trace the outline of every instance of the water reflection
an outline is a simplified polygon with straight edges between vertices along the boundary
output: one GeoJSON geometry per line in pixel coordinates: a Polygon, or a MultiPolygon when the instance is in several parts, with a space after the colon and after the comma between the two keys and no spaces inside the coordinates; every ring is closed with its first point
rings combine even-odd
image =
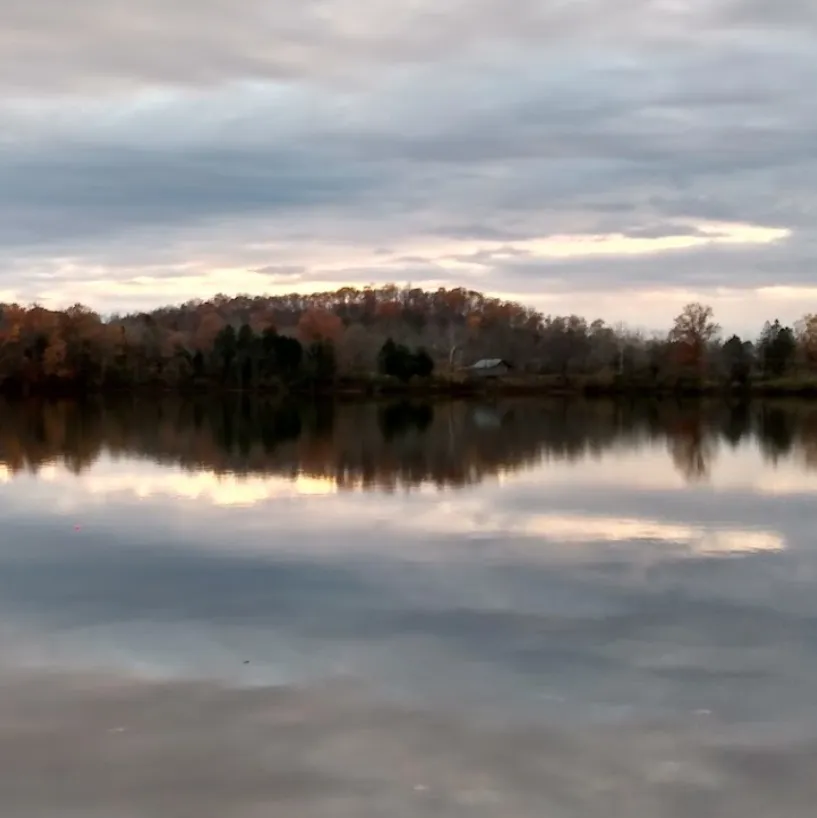
{"type": "Polygon", "coordinates": [[[165,401],[108,405],[63,403],[0,405],[0,479],[60,461],[73,473],[82,474],[102,455],[146,457],[159,463],[223,474],[299,475],[333,481],[340,489],[416,487],[426,484],[457,487],[478,483],[487,477],[515,472],[543,460],[573,462],[614,450],[634,450],[664,445],[679,474],[690,483],[707,482],[724,446],[735,450],[746,444],[755,445],[770,464],[794,457],[806,467],[817,470],[817,408],[811,404],[709,404],[510,401],[490,404],[469,403],[313,404],[305,406],[238,400],[215,403],[165,401]]]}
{"type": "MultiPolygon", "coordinates": [[[[812,815],[817,737],[814,687],[817,682],[817,408],[810,404],[699,405],[538,402],[286,406],[238,401],[216,404],[163,401],[115,405],[7,405],[0,410],[0,748],[14,759],[12,802],[34,815],[83,814],[276,815],[280,791],[262,784],[288,763],[299,782],[291,815],[464,814],[539,815],[673,817],[694,814],[745,815],[758,803],[767,815],[812,815]],[[41,762],[71,772],[43,783],[41,762]],[[389,790],[383,801],[371,801],[374,785],[389,790]],[[97,752],[71,753],[79,742],[97,752]]],[[[0,812],[13,814],[0,793],[0,812]]]]}

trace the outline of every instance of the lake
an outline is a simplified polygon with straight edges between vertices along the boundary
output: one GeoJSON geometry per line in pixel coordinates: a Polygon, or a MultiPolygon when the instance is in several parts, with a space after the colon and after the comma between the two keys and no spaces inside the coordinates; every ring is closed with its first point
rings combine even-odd
{"type": "Polygon", "coordinates": [[[7,404],[0,406],[0,813],[6,818],[188,818],[480,816],[570,818],[811,817],[817,786],[817,404],[710,404],[519,401],[280,406],[237,399],[219,404],[161,400],[112,404],[7,404]]]}

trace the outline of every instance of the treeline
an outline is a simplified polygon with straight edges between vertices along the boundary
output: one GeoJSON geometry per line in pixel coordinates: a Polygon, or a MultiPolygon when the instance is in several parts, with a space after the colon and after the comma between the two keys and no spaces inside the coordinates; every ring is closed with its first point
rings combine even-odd
{"type": "Polygon", "coordinates": [[[696,388],[715,385],[745,388],[786,380],[817,387],[817,315],[809,314],[793,326],[770,320],[755,338],[723,337],[710,308],[699,304],[687,305],[668,332],[650,335],[582,317],[545,315],[524,306],[459,288],[430,291],[391,286],[308,295],[219,297],[138,314],[103,317],[79,304],[60,312],[38,306],[0,305],[0,388],[11,392],[124,390],[149,386],[170,389],[312,390],[381,379],[382,383],[462,379],[466,366],[482,358],[500,358],[512,364],[513,379],[547,376],[566,383],[651,389],[696,388]]]}
{"type": "Polygon", "coordinates": [[[456,486],[476,484],[496,474],[526,468],[542,460],[577,461],[618,446],[665,445],[677,469],[688,480],[705,479],[722,448],[752,437],[769,460],[796,457],[807,467],[817,469],[817,408],[812,402],[728,402],[513,400],[496,402],[448,401],[435,404],[414,401],[334,403],[330,401],[282,402],[256,399],[245,395],[218,400],[169,398],[149,401],[0,401],[0,476],[28,472],[59,462],[77,474],[89,469],[100,456],[148,458],[162,464],[191,471],[208,470],[218,474],[300,476],[329,480],[341,490],[410,488],[423,485],[456,486]]]}

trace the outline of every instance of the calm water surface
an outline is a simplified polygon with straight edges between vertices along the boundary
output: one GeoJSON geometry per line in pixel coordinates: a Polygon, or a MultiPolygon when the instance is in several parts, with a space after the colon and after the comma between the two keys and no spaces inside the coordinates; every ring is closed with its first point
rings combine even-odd
{"type": "Polygon", "coordinates": [[[301,410],[252,404],[7,405],[0,408],[0,714],[0,813],[11,818],[78,816],[85,818],[319,816],[544,816],[565,817],[813,816],[817,783],[817,405],[653,406],[520,401],[478,404],[317,406],[301,410]]]}

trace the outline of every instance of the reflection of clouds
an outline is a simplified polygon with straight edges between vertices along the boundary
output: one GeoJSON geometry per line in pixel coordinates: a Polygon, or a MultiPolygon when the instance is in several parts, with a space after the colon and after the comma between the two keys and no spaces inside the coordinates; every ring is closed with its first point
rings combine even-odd
{"type": "Polygon", "coordinates": [[[171,471],[160,471],[138,475],[124,473],[97,477],[93,469],[79,479],[81,483],[91,494],[101,495],[131,494],[140,499],[147,499],[155,497],[172,497],[188,500],[207,501],[216,506],[248,506],[268,500],[288,497],[313,496],[334,494],[337,489],[333,480],[296,475],[291,478],[279,477],[241,477],[233,475],[218,475],[211,472],[187,473],[175,473],[171,471]]]}
{"type": "MultiPolygon", "coordinates": [[[[509,488],[515,487],[553,484],[576,487],[588,493],[608,487],[625,488],[650,491],[681,492],[689,487],[689,480],[676,468],[662,443],[633,450],[614,450],[576,462],[552,461],[540,468],[500,475],[499,483],[509,488]]],[[[718,458],[711,463],[705,487],[695,489],[716,492],[737,491],[767,495],[817,494],[817,472],[807,470],[795,459],[785,459],[772,464],[765,458],[756,442],[752,441],[736,449],[721,447],[718,458]]]]}
{"type": "MultiPolygon", "coordinates": [[[[74,496],[80,505],[84,497],[102,499],[118,496],[160,502],[163,498],[204,502],[214,506],[251,506],[286,498],[335,495],[342,488],[344,497],[337,502],[340,508],[357,493],[377,494],[377,506],[389,505],[388,493],[358,482],[344,480],[341,487],[334,477],[315,477],[304,474],[265,476],[182,470],[146,461],[126,460],[102,456],[79,476],[58,462],[41,466],[35,478],[25,472],[12,473],[7,467],[0,465],[0,483],[59,484],[63,489],[63,502],[74,496]]],[[[499,470],[494,478],[475,490],[480,496],[491,497],[524,488],[530,489],[554,487],[560,491],[571,489],[586,497],[589,504],[608,487],[641,491],[679,493],[688,487],[688,482],[675,466],[663,445],[659,443],[634,450],[613,450],[578,461],[546,461],[525,470],[499,470]]],[[[770,464],[756,445],[746,445],[736,449],[724,448],[712,467],[704,491],[717,493],[736,492],[774,496],[817,494],[817,472],[805,470],[795,458],[770,464]]],[[[435,498],[438,503],[458,504],[471,494],[444,494],[431,482],[411,489],[411,494],[420,498],[435,498]]],[[[402,502],[398,493],[393,504],[399,509],[402,502]]]]}
{"type": "MultiPolygon", "coordinates": [[[[611,545],[628,544],[641,550],[661,545],[660,554],[675,557],[684,553],[700,556],[782,551],[786,546],[784,537],[776,532],[721,526],[717,528],[700,525],[665,522],[657,519],[620,517],[589,514],[532,513],[512,514],[498,508],[488,509],[481,503],[474,501],[466,503],[438,503],[432,508],[414,514],[404,523],[408,530],[424,531],[432,535],[479,535],[495,538],[546,540],[552,543],[576,545],[611,545]]],[[[531,543],[524,551],[529,559],[537,559],[536,543],[531,543]]],[[[563,552],[564,557],[574,560],[582,557],[573,549],[563,552]]],[[[552,560],[552,550],[539,553],[552,560]]]]}
{"type": "Polygon", "coordinates": [[[62,464],[51,464],[41,467],[34,478],[29,475],[0,470],[0,482],[26,481],[30,484],[46,484],[59,489],[63,508],[81,506],[83,497],[115,502],[117,498],[128,497],[143,501],[184,500],[203,502],[213,506],[251,506],[270,500],[297,497],[331,495],[338,491],[334,479],[297,474],[290,476],[243,476],[202,470],[197,472],[183,471],[151,463],[123,461],[102,457],[78,476],[62,464]]]}
{"type": "Polygon", "coordinates": [[[467,491],[440,492],[429,486],[405,494],[340,492],[333,478],[242,476],[180,471],[148,462],[131,462],[103,457],[78,477],[62,466],[50,465],[36,478],[20,478],[19,494],[11,483],[4,488],[5,495],[13,495],[12,508],[25,504],[90,521],[96,514],[104,527],[114,516],[122,527],[149,518],[162,521],[163,531],[198,532],[184,547],[221,550],[224,546],[247,553],[388,556],[414,560],[467,559],[475,541],[500,556],[536,562],[583,562],[601,547],[612,546],[619,552],[650,560],[780,551],[787,546],[787,536],[756,520],[747,524],[730,507],[728,488],[734,483],[737,502],[746,502],[756,490],[777,498],[798,490],[797,474],[771,470],[757,475],[750,466],[756,453],[729,455],[698,503],[699,518],[689,518],[689,506],[676,505],[674,497],[686,497],[682,479],[667,461],[666,454],[657,449],[640,452],[635,459],[606,457],[574,463],[549,463],[527,473],[505,476],[497,483],[488,482],[467,491]],[[205,536],[187,521],[191,514],[209,523],[214,538],[205,536]],[[641,501],[655,491],[666,500],[659,509],[641,501]],[[232,508],[242,510],[240,520],[231,515],[232,508]],[[267,536],[272,524],[278,536],[267,536]],[[120,505],[121,515],[110,513],[120,505]]]}
{"type": "Polygon", "coordinates": [[[798,472],[792,465],[788,468],[780,467],[762,474],[756,475],[749,480],[752,487],[757,493],[775,496],[782,496],[800,494],[817,494],[817,473],[811,472],[798,472]]]}
{"type": "Polygon", "coordinates": [[[228,678],[245,684],[348,672],[399,691],[489,702],[521,700],[539,709],[543,688],[582,707],[603,706],[698,708],[775,712],[780,703],[745,656],[746,645],[770,650],[768,665],[798,691],[813,662],[812,594],[805,596],[802,567],[814,563],[814,550],[801,547],[813,528],[812,497],[787,498],[784,493],[759,495],[744,486],[790,474],[765,464],[751,446],[727,452],[706,487],[686,488],[661,444],[636,452],[618,451],[573,463],[551,462],[458,491],[437,491],[431,486],[405,493],[337,491],[335,481],[288,476],[246,478],[166,467],[147,460],[102,457],[80,476],[52,463],[39,476],[23,473],[0,487],[0,517],[8,516],[0,549],[0,664],[119,668],[136,675],[228,678]],[[725,646],[737,646],[734,661],[743,677],[741,698],[725,690],[736,671],[709,662],[725,646]],[[666,654],[686,650],[684,666],[667,666],[666,654]]]}
{"type": "Polygon", "coordinates": [[[39,468],[37,472],[37,478],[42,481],[47,482],[52,482],[64,478],[68,475],[74,477],[73,473],[69,473],[65,466],[54,463],[46,463],[39,468]]]}
{"type": "Polygon", "coordinates": [[[524,528],[526,532],[570,542],[598,542],[619,543],[637,541],[657,541],[681,545],[696,555],[735,553],[749,553],[761,551],[778,551],[786,547],[783,538],[776,533],[746,530],[740,528],[713,530],[699,526],[691,526],[663,523],[655,520],[606,517],[569,517],[553,515],[538,515],[527,519],[524,528]]]}

